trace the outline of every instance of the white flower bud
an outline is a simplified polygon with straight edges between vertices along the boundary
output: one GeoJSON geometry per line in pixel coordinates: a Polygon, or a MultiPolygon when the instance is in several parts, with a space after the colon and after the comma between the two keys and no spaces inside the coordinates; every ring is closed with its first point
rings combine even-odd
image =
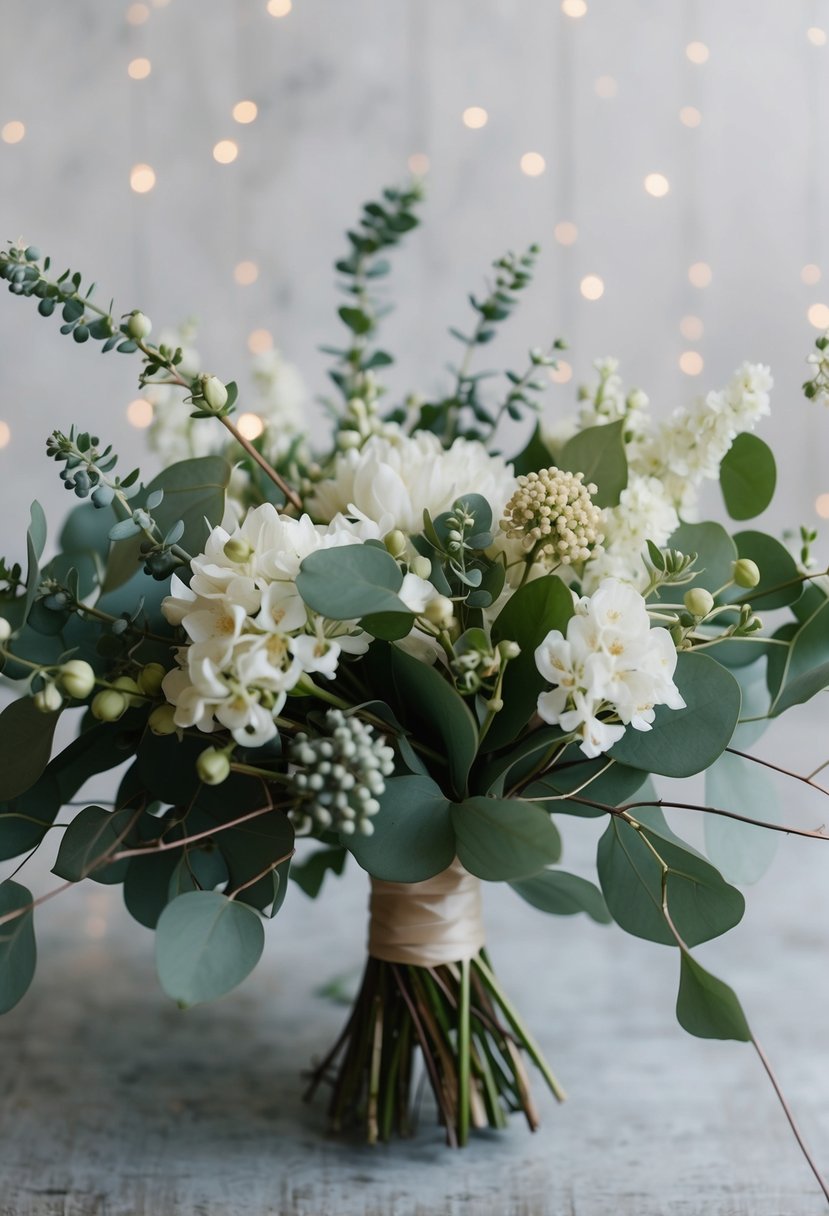
{"type": "Polygon", "coordinates": [[[428,621],[442,629],[449,629],[454,619],[454,607],[452,601],[446,597],[440,595],[428,603],[423,614],[428,621]]]}
{"type": "Polygon", "coordinates": [[[231,561],[238,564],[241,564],[249,560],[253,552],[253,548],[245,538],[241,537],[233,537],[226,542],[223,548],[224,555],[231,561]]]}
{"type": "Polygon", "coordinates": [[[95,674],[90,664],[82,660],[70,660],[61,667],[59,674],[59,679],[61,686],[66,694],[76,699],[84,699],[91,693],[95,685],[95,674]]]}
{"type": "Polygon", "coordinates": [[[760,571],[756,563],[750,559],[742,558],[733,563],[732,572],[732,576],[736,584],[740,587],[746,589],[750,589],[757,586],[760,581],[760,571]]]}
{"type": "Polygon", "coordinates": [[[211,374],[203,374],[198,378],[202,397],[210,409],[218,411],[224,408],[227,402],[228,394],[225,384],[217,377],[211,374]]]}
{"type": "Polygon", "coordinates": [[[419,554],[410,562],[410,571],[418,577],[424,579],[428,579],[431,573],[432,566],[429,558],[419,554]]]}
{"type": "Polygon", "coordinates": [[[689,590],[685,593],[683,602],[688,612],[696,618],[704,618],[711,612],[714,606],[714,599],[709,591],[701,587],[697,587],[689,590]]]}
{"type": "Polygon", "coordinates": [[[63,704],[63,700],[59,690],[55,685],[50,683],[33,695],[33,701],[36,708],[43,713],[53,713],[59,711],[63,704]]]}
{"type": "Polygon", "coordinates": [[[91,705],[91,713],[97,720],[105,722],[116,722],[127,709],[127,699],[122,693],[111,689],[106,689],[97,694],[91,705]]]}
{"type": "Polygon", "coordinates": [[[208,748],[199,755],[196,762],[196,769],[200,780],[206,785],[218,785],[225,781],[230,773],[230,761],[228,755],[223,751],[213,748],[208,748]]]}
{"type": "Polygon", "coordinates": [[[121,676],[112,681],[113,688],[118,689],[125,699],[127,705],[130,709],[141,704],[143,699],[140,688],[135,679],[127,676],[121,676]]]}
{"type": "Polygon", "coordinates": [[[146,664],[138,676],[138,685],[141,691],[149,696],[156,696],[161,690],[162,682],[166,674],[166,670],[159,662],[146,664]]]}
{"type": "Polygon", "coordinates": [[[159,736],[173,735],[176,731],[175,712],[171,705],[165,704],[156,707],[149,716],[148,721],[149,728],[152,733],[159,736]]]}
{"type": "Polygon", "coordinates": [[[8,620],[4,617],[0,617],[0,644],[6,641],[11,637],[12,629],[8,620]]]}
{"type": "Polygon", "coordinates": [[[506,661],[516,659],[521,652],[521,647],[517,642],[510,640],[503,640],[498,644],[497,649],[502,659],[506,661]]]}
{"type": "Polygon", "coordinates": [[[387,550],[395,560],[402,558],[406,552],[407,542],[405,534],[400,529],[396,529],[389,532],[384,538],[384,543],[387,550]]]}
{"type": "Polygon", "coordinates": [[[152,324],[148,317],[139,310],[133,310],[129,316],[126,327],[129,337],[137,341],[141,341],[148,337],[152,329],[152,324]]]}

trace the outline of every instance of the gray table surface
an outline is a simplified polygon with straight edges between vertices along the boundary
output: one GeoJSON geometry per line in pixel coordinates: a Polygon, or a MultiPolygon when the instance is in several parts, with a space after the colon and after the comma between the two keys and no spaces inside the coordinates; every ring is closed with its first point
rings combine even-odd
{"type": "MultiPolygon", "coordinates": [[[[271,926],[263,962],[243,988],[214,1005],[179,1013],[155,985],[151,934],[130,921],[120,902],[120,890],[87,884],[39,909],[40,970],[29,996],[0,1025],[0,1216],[437,1216],[496,1214],[500,1216],[663,1216],[814,1216],[827,1210],[750,1046],[692,1040],[674,1023],[677,954],[577,917],[565,919],[535,913],[506,888],[486,892],[488,934],[495,965],[571,1095],[562,1108],[538,1090],[544,1125],[533,1137],[518,1120],[503,1135],[483,1134],[462,1153],[447,1150],[427,1110],[415,1141],[370,1149],[328,1138],[321,1106],[302,1103],[300,1069],[336,1035],[345,1010],[317,992],[326,980],[360,971],[365,935],[366,878],[355,868],[314,904],[296,888],[271,926]]],[[[829,929],[829,845],[786,838],[770,874],[749,896],[747,918],[730,937],[700,949],[699,958],[735,986],[824,1170],[829,1170],[829,1043],[826,1035],[829,929]]],[[[595,825],[569,820],[565,837],[575,869],[588,865],[595,825]]],[[[823,808],[794,792],[786,811],[814,827],[823,808]]]]}

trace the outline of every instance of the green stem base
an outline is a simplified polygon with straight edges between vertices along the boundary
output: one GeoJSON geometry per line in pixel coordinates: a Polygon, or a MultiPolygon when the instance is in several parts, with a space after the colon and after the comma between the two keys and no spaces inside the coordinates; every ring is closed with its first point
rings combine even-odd
{"type": "Polygon", "coordinates": [[[392,963],[369,957],[352,1011],[340,1037],[326,1057],[313,1069],[305,1096],[308,1101],[324,1081],[332,1086],[328,1109],[332,1132],[361,1130],[369,1144],[413,1135],[416,1128],[418,1056],[422,1060],[424,1077],[432,1089],[448,1146],[461,1147],[468,1142],[471,1128],[505,1128],[509,1113],[522,1112],[532,1132],[539,1126],[539,1116],[531,1094],[525,1055],[535,1063],[557,1100],[565,1096],[537,1046],[499,986],[484,951],[468,961],[432,967],[392,963]]]}

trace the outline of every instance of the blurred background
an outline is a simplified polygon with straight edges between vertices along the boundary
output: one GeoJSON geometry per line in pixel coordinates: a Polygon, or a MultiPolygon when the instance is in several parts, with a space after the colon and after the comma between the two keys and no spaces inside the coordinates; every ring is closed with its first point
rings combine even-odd
{"type": "MultiPolygon", "coordinates": [[[[310,403],[326,388],[326,359],[317,346],[341,337],[332,265],[362,202],[414,172],[426,178],[425,224],[396,259],[387,343],[400,360],[389,376],[394,392],[435,390],[454,349],[445,329],[468,321],[467,291],[479,289],[493,258],[537,240],[544,252],[536,282],[500,342],[484,351],[487,364],[523,367],[527,347],[563,335],[571,345],[548,396],[550,410],[567,411],[595,356],[616,354],[626,382],[646,389],[659,414],[722,382],[743,358],[770,363],[775,376],[774,415],[762,428],[784,465],[772,527],[829,517],[829,418],[799,393],[812,340],[829,324],[829,270],[824,233],[828,166],[822,148],[829,103],[829,0],[684,0],[669,4],[648,0],[186,0],[39,0],[3,0],[5,50],[0,88],[0,212],[2,237],[35,243],[62,268],[78,269],[120,313],[141,306],[159,329],[197,317],[203,366],[248,386],[251,352],[275,348],[301,371],[310,403]]],[[[69,505],[42,445],[51,428],[77,422],[154,472],[159,458],[146,453],[147,406],[135,406],[137,364],[92,344],[79,348],[28,302],[4,296],[0,304],[0,503],[9,557],[20,557],[29,499],[37,495],[50,513],[69,505]]]]}

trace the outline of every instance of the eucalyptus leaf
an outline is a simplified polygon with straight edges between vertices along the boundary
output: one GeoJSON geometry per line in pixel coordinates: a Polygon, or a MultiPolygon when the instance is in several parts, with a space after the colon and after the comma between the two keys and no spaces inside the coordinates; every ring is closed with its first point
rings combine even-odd
{"type": "Polygon", "coordinates": [[[355,544],[316,551],[303,560],[296,582],[298,592],[308,607],[332,620],[356,620],[381,614],[404,614],[411,619],[411,610],[396,593],[402,587],[403,575],[397,563],[385,549],[372,545],[355,544]]]}
{"type": "Polygon", "coordinates": [[[561,850],[560,836],[548,812],[536,805],[516,799],[501,799],[474,797],[452,806],[452,819],[457,840],[457,856],[466,869],[480,878],[491,881],[512,881],[530,877],[538,873],[546,866],[559,861],[561,850]]]}
{"type": "Polygon", "coordinates": [[[455,858],[455,839],[449,803],[437,784],[427,776],[412,775],[388,778],[384,792],[379,796],[380,810],[371,820],[373,831],[371,835],[342,836],[342,843],[354,856],[360,866],[376,878],[392,882],[411,883],[430,878],[446,869],[455,858]]]}
{"type": "Polygon", "coordinates": [[[477,751],[478,735],[477,726],[464,700],[438,670],[393,647],[390,654],[392,678],[398,695],[398,703],[407,723],[412,723],[417,733],[427,741],[439,743],[449,771],[450,781],[455,793],[461,795],[465,792],[469,772],[477,751]]]}
{"type": "Polygon", "coordinates": [[[743,432],[737,435],[720,465],[720,483],[726,507],[731,517],[736,520],[750,519],[764,511],[773,498],[776,485],[776,465],[773,453],[764,441],[750,432],[743,432]]]}
{"type": "Polygon", "coordinates": [[[606,924],[612,921],[602,893],[594,884],[583,878],[565,871],[546,869],[535,876],[509,884],[525,901],[537,909],[551,914],[568,916],[583,912],[599,923],[606,924]]]}
{"type": "Polygon", "coordinates": [[[751,1041],[752,1035],[743,1011],[738,999],[730,987],[704,969],[687,952],[681,951],[680,980],[676,1010],[677,1018],[681,1026],[692,1035],[703,1038],[743,1041],[751,1041]]]}
{"type": "Polygon", "coordinates": [[[628,467],[624,442],[624,419],[617,422],[599,425],[580,431],[565,443],[557,462],[560,467],[573,473],[584,473],[584,484],[593,483],[597,484],[597,492],[591,496],[599,507],[612,507],[618,505],[621,494],[628,485],[628,467]]]}
{"type": "Polygon", "coordinates": [[[251,908],[216,891],[193,891],[181,895],[166,907],[159,918],[156,930],[156,964],[160,982],[165,992],[183,1008],[219,998],[241,983],[253,969],[261,956],[264,945],[264,931],[261,917],[251,908]]]}
{"type": "Polygon", "coordinates": [[[772,717],[778,716],[787,709],[810,699],[829,685],[829,600],[825,600],[795,634],[785,662],[781,684],[770,710],[772,717]]]}
{"type": "MultiPolygon", "coordinates": [[[[723,753],[707,771],[705,777],[705,803],[718,809],[739,813],[777,826],[780,821],[780,810],[777,792],[769,773],[757,763],[730,753],[723,753]]],[[[780,833],[737,821],[724,816],[708,814],[704,817],[706,853],[728,881],[747,885],[757,882],[767,870],[778,850],[780,833]]]]}
{"type": "Polygon", "coordinates": [[[0,715],[0,801],[5,802],[16,798],[32,787],[38,780],[49,762],[54,733],[60,713],[43,713],[37,709],[31,696],[24,696],[6,706],[0,715]]]}
{"type": "Polygon", "coordinates": [[[36,968],[36,945],[33,920],[32,894],[26,887],[11,880],[0,883],[0,918],[19,909],[27,909],[18,916],[0,925],[0,1014],[8,1012],[22,999],[31,984],[36,968]]]}
{"type": "Polygon", "coordinates": [[[344,846],[333,846],[316,850],[304,860],[291,866],[290,876],[310,899],[315,899],[319,894],[326,876],[329,872],[336,875],[342,875],[348,854],[344,846]]]}
{"type": "MultiPolygon", "coordinates": [[[[722,525],[714,522],[693,523],[682,523],[668,540],[667,547],[678,550],[685,554],[697,553],[698,559],[694,567],[695,576],[683,587],[683,591],[698,586],[709,590],[712,594],[732,579],[732,567],[738,556],[737,546],[722,525]]],[[[669,587],[663,588],[658,598],[674,601],[677,589],[669,587]]]]}
{"type": "Polygon", "coordinates": [[[136,813],[131,807],[112,812],[98,806],[91,805],[81,809],[64,833],[53,870],[57,876],[72,882],[78,882],[87,877],[104,884],[123,882],[127,869],[128,859],[102,865],[95,864],[107,853],[126,848],[131,825],[136,813]]]}

